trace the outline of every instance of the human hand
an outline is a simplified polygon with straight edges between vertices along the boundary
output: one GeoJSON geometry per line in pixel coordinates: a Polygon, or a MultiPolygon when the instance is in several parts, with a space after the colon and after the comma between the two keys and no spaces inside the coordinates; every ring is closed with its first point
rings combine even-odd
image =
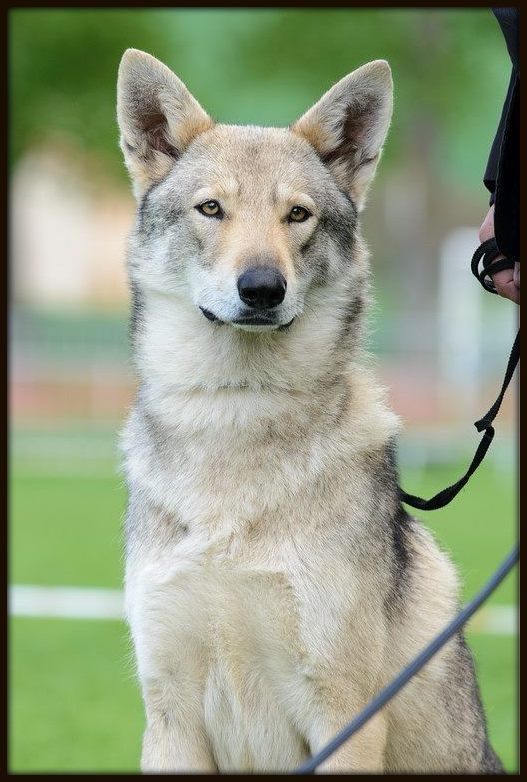
{"type": "MultiPolygon", "coordinates": [[[[491,276],[497,293],[501,296],[511,300],[518,304],[520,303],[520,264],[516,261],[513,269],[505,269],[497,272],[491,276]]],[[[481,243],[493,237],[494,237],[494,205],[492,205],[489,210],[479,230],[479,239],[481,243]]],[[[495,260],[502,259],[506,256],[500,255],[495,260]]]]}

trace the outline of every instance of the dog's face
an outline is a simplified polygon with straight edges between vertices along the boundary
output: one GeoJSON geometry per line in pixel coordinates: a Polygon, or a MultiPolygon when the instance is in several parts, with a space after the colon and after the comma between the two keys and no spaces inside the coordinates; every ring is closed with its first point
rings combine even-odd
{"type": "Polygon", "coordinates": [[[390,68],[384,61],[371,62],[342,79],[290,128],[283,129],[215,124],[172,71],[148,54],[129,49],[121,62],[118,84],[118,116],[121,132],[121,144],[139,204],[131,269],[133,284],[143,292],[154,291],[189,303],[201,317],[216,324],[251,331],[286,331],[309,305],[310,295],[334,301],[334,307],[343,306],[354,280],[353,249],[357,217],[376,166],[391,117],[392,91],[390,68]]]}

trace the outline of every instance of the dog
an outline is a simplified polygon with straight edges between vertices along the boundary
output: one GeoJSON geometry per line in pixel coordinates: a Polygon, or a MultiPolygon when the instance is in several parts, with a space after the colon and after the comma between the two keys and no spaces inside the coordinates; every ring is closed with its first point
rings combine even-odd
{"type": "MultiPolygon", "coordinates": [[[[125,603],[146,713],[141,763],[143,773],[290,771],[319,750],[448,623],[458,609],[458,583],[454,567],[426,529],[403,509],[399,496],[395,446],[399,425],[373,372],[364,349],[370,271],[359,219],[391,120],[393,87],[389,64],[381,60],[362,65],[337,83],[289,128],[216,124],[173,72],[147,53],[129,48],[123,55],[118,74],[117,111],[121,146],[139,206],[126,257],[132,296],[131,341],[139,388],[122,436],[123,466],[127,485],[125,603]]],[[[320,772],[501,772],[501,764],[490,745],[470,651],[460,633],[383,709],[321,766],[320,772]]]]}

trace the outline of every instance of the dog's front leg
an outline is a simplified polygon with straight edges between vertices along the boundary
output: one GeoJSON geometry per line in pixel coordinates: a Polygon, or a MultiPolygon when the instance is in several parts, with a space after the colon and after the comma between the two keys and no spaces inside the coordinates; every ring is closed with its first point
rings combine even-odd
{"type": "MultiPolygon", "coordinates": [[[[381,773],[384,767],[384,757],[387,734],[387,722],[384,713],[380,712],[371,719],[350,739],[346,742],[317,769],[318,773],[333,773],[356,772],[381,773]]],[[[329,683],[325,682],[323,687],[324,699],[318,712],[312,721],[309,742],[311,754],[314,755],[330,742],[335,736],[366,704],[368,700],[358,694],[350,685],[350,681],[335,678],[329,683]]]]}
{"type": "Polygon", "coordinates": [[[143,738],[143,748],[141,762],[141,769],[143,773],[183,773],[187,772],[218,773],[206,739],[197,726],[176,724],[172,718],[164,713],[150,719],[143,738]]]}
{"type": "Polygon", "coordinates": [[[145,703],[147,715],[147,726],[144,734],[141,767],[142,773],[180,773],[187,772],[218,773],[204,727],[199,694],[195,692],[196,698],[188,698],[190,693],[186,692],[185,697],[177,696],[165,683],[163,687],[150,688],[145,694],[145,703]]]}
{"type": "MultiPolygon", "coordinates": [[[[345,743],[331,756],[319,766],[316,773],[338,773],[353,772],[382,773],[384,766],[384,752],[386,736],[386,720],[382,714],[378,714],[365,724],[361,730],[345,743]]],[[[344,726],[346,722],[333,722],[331,730],[327,727],[316,735],[310,743],[311,753],[314,754],[324,747],[344,726]]]]}

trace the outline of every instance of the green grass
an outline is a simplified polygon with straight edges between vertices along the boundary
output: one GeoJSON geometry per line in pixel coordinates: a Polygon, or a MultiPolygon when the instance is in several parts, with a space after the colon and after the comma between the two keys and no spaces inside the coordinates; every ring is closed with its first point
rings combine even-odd
{"type": "Polygon", "coordinates": [[[121,551],[122,547],[121,522],[125,505],[125,493],[121,480],[109,471],[108,477],[49,476],[15,473],[10,481],[10,582],[46,585],[66,585],[117,588],[122,585],[121,551]]]}
{"type": "MultiPolygon", "coordinates": [[[[451,556],[458,568],[462,583],[462,596],[466,601],[480,588],[491,572],[509,552],[517,539],[518,531],[518,520],[516,476],[511,472],[498,470],[489,464],[483,464],[451,504],[440,510],[429,512],[411,511],[433,531],[439,543],[451,556]]],[[[457,480],[465,471],[469,462],[468,457],[465,464],[427,470],[421,477],[408,470],[402,470],[401,483],[406,492],[428,498],[457,480]]],[[[490,602],[510,604],[517,602],[517,578],[515,570],[494,594],[490,602]]]]}
{"type": "MultiPolygon", "coordinates": [[[[121,622],[26,619],[13,619],[10,625],[10,771],[15,772],[72,772],[137,771],[143,718],[139,692],[134,676],[127,633],[121,622]]],[[[36,472],[15,462],[10,477],[10,582],[27,584],[120,587],[122,582],[121,525],[125,496],[120,479],[109,469],[108,474],[90,477],[55,475],[36,472]]],[[[462,576],[464,597],[472,595],[511,547],[516,537],[516,492],[514,476],[485,465],[451,507],[431,514],[419,514],[452,556],[462,576]]],[[[510,771],[516,770],[516,638],[471,634],[469,640],[475,654],[493,744],[510,771]]],[[[407,491],[429,496],[460,475],[462,465],[418,473],[403,469],[402,484],[407,491]]],[[[509,604],[516,601],[516,577],[509,577],[492,601],[509,604]]]]}
{"type": "Polygon", "coordinates": [[[127,631],[123,623],[111,621],[13,619],[10,623],[10,694],[9,767],[12,772],[63,772],[138,771],[143,717],[140,696],[134,677],[127,631]]]}
{"type": "Polygon", "coordinates": [[[491,741],[508,772],[518,772],[518,639],[514,636],[494,636],[485,634],[477,635],[469,632],[467,639],[475,657],[476,667],[483,702],[487,718],[491,741]]]}

